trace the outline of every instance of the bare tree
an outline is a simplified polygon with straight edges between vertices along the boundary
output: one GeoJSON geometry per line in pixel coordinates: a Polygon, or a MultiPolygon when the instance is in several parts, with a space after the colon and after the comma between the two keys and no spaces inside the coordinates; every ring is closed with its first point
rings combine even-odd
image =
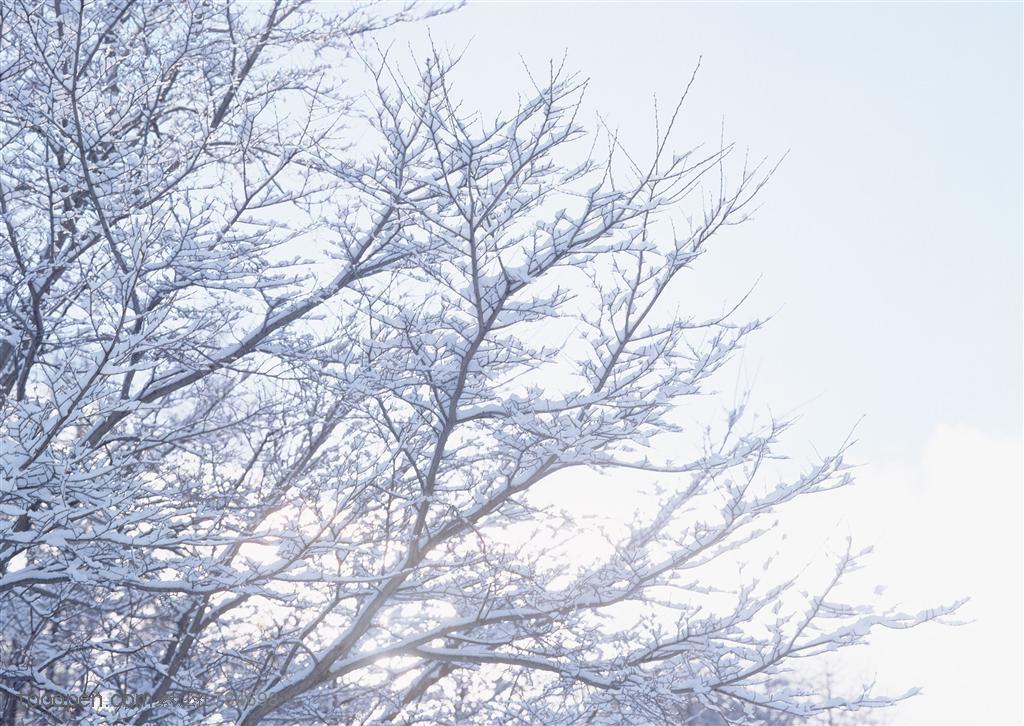
{"type": "Polygon", "coordinates": [[[686,408],[759,322],[684,317],[672,309],[672,289],[718,232],[743,220],[772,169],[731,160],[732,147],[671,155],[672,113],[657,134],[653,159],[629,156],[611,133],[587,130],[576,120],[584,83],[554,66],[504,116],[489,120],[464,109],[451,90],[453,60],[436,52],[410,77],[362,45],[361,63],[340,64],[364,34],[425,14],[392,6],[316,13],[303,2],[0,0],[0,720],[6,722],[473,723],[677,722],[682,714],[715,713],[730,721],[770,713],[798,716],[891,703],[866,691],[841,698],[775,685],[794,660],[862,642],[874,626],[907,627],[941,613],[878,613],[838,603],[834,588],[858,557],[847,551],[818,592],[801,594],[795,579],[712,586],[707,569],[748,555],[780,504],[846,483],[841,450],[785,481],[769,474],[785,422],[751,423],[738,405],[717,425],[691,429],[686,408]],[[567,471],[642,471],[658,477],[663,497],[654,515],[633,525],[601,561],[576,569],[544,550],[579,523],[533,496],[567,471]],[[337,68],[358,75],[365,93],[341,92],[337,68]],[[679,440],[699,431],[690,457],[679,440]]]}

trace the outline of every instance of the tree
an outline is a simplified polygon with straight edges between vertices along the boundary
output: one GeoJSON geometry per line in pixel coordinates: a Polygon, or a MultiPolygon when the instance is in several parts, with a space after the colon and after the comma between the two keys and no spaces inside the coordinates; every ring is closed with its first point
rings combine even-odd
{"type": "Polygon", "coordinates": [[[943,613],[878,613],[834,602],[834,587],[858,558],[849,550],[816,594],[801,595],[795,579],[712,586],[703,574],[750,551],[778,506],[847,483],[841,450],[780,484],[768,475],[785,422],[751,423],[740,405],[707,429],[684,460],[687,405],[760,322],[687,318],[670,309],[673,286],[719,232],[743,219],[772,170],[762,164],[732,170],[732,147],[671,155],[672,114],[646,163],[626,153],[612,133],[587,131],[576,119],[584,82],[554,65],[512,111],[492,121],[464,110],[451,89],[454,61],[437,51],[410,78],[360,37],[419,16],[414,8],[317,13],[303,2],[107,0],[43,3],[3,0],[0,18],[0,447],[0,705],[5,721],[118,723],[273,722],[671,722],[702,708],[731,720],[772,713],[802,716],[890,703],[867,692],[836,698],[776,685],[794,660],[863,641],[873,626],[906,627],[943,613]],[[660,505],[595,563],[575,568],[545,552],[554,528],[569,533],[579,523],[533,496],[568,471],[622,471],[657,475],[660,505]],[[345,92],[330,69],[357,49],[367,92],[345,92]]]}

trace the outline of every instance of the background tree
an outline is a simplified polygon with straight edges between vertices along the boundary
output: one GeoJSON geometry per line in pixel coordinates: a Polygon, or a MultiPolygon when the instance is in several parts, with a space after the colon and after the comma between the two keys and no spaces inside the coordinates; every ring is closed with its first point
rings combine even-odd
{"type": "Polygon", "coordinates": [[[465,110],[451,90],[452,60],[436,52],[407,78],[381,52],[361,54],[366,94],[341,93],[334,71],[362,35],[417,16],[414,9],[317,14],[300,2],[2,2],[0,25],[0,546],[0,701],[6,721],[118,723],[271,722],[674,722],[697,707],[734,721],[772,712],[799,716],[890,703],[865,691],[840,699],[777,684],[793,660],[861,642],[873,626],[906,627],[939,614],[877,613],[835,601],[835,586],[858,558],[848,550],[813,594],[794,577],[726,585],[716,563],[744,563],[780,504],[846,483],[841,451],[784,480],[771,465],[785,421],[750,422],[739,405],[719,425],[690,429],[688,404],[759,323],[685,317],[672,308],[672,289],[717,232],[743,220],[771,169],[743,162],[727,173],[732,147],[671,155],[672,113],[646,162],[624,151],[613,134],[588,132],[577,120],[583,82],[554,66],[505,114],[492,120],[465,110]],[[660,502],[595,563],[570,568],[551,532],[571,536],[579,522],[534,495],[574,470],[644,471],[660,480],[660,502]],[[132,707],[39,705],[39,694],[70,697],[94,690],[145,699],[132,707]],[[175,701],[182,693],[210,695],[200,704],[175,701]]]}

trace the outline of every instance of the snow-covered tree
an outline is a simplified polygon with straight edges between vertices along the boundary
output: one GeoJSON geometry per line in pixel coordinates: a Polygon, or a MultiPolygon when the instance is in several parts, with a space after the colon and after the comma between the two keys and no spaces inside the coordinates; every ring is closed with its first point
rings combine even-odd
{"type": "MultiPolygon", "coordinates": [[[[0,721],[7,723],[671,723],[713,712],[730,721],[884,705],[892,700],[863,691],[836,698],[794,681],[790,663],[863,641],[873,626],[907,627],[940,613],[898,614],[840,604],[835,586],[858,558],[848,550],[813,591],[798,577],[747,577],[757,540],[772,536],[773,512],[795,498],[846,483],[841,450],[783,479],[775,465],[785,421],[758,420],[731,406],[720,422],[694,420],[707,382],[760,322],[682,314],[673,291],[718,233],[743,220],[771,168],[732,159],[732,147],[672,153],[674,115],[664,116],[648,159],[622,148],[614,135],[578,122],[583,82],[556,66],[536,75],[498,118],[474,114],[454,96],[452,60],[437,52],[411,72],[360,39],[439,8],[315,7],[291,0],[251,4],[224,0],[0,0],[0,721]],[[622,472],[656,485],[657,505],[609,535],[615,545],[570,562],[559,548],[586,528],[570,510],[542,497],[580,474],[622,472]]],[[[632,508],[632,483],[618,491],[624,507],[632,508]]]]}

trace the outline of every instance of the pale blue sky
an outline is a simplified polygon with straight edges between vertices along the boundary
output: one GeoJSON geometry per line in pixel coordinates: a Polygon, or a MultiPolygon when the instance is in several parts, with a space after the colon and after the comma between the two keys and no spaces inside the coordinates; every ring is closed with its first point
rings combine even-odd
{"type": "MultiPolygon", "coordinates": [[[[703,64],[683,118],[683,141],[716,143],[723,116],[727,135],[757,156],[789,156],[764,194],[758,218],[722,240],[691,281],[693,297],[713,305],[736,299],[760,276],[749,315],[778,314],[743,355],[744,380],[755,385],[757,403],[802,414],[798,439],[829,449],[862,417],[852,458],[865,463],[859,496],[837,500],[832,513],[863,539],[879,541],[878,580],[890,582],[910,606],[969,593],[971,627],[924,631],[883,643],[865,662],[866,673],[877,667],[882,685],[923,685],[926,694],[894,713],[897,723],[1021,723],[1021,667],[1022,181],[1022,5],[1018,3],[478,3],[429,23],[435,44],[468,51],[459,74],[459,88],[472,106],[507,107],[528,83],[519,56],[535,69],[567,54],[568,65],[590,78],[586,108],[618,126],[626,143],[645,150],[653,143],[652,98],[657,93],[663,108],[679,95],[700,56],[703,64]]],[[[422,49],[423,25],[410,25],[392,35],[422,49]]]]}
{"type": "MultiPolygon", "coordinates": [[[[790,155],[765,193],[759,218],[720,246],[703,275],[724,300],[763,275],[751,311],[779,314],[747,358],[763,397],[783,409],[817,399],[805,412],[832,436],[866,413],[860,436],[864,457],[896,456],[921,447],[937,421],[1017,432],[1021,425],[1021,6],[1016,4],[556,3],[478,3],[429,24],[435,42],[455,48],[470,44],[458,87],[475,103],[502,105],[527,84],[519,56],[535,68],[567,53],[568,64],[590,78],[588,109],[600,111],[642,150],[650,144],[653,94],[665,106],[679,94],[699,57],[704,59],[684,120],[683,140],[715,142],[724,116],[727,135],[758,155],[790,155]]],[[[422,40],[422,26],[409,26],[401,39],[422,40]]]]}

